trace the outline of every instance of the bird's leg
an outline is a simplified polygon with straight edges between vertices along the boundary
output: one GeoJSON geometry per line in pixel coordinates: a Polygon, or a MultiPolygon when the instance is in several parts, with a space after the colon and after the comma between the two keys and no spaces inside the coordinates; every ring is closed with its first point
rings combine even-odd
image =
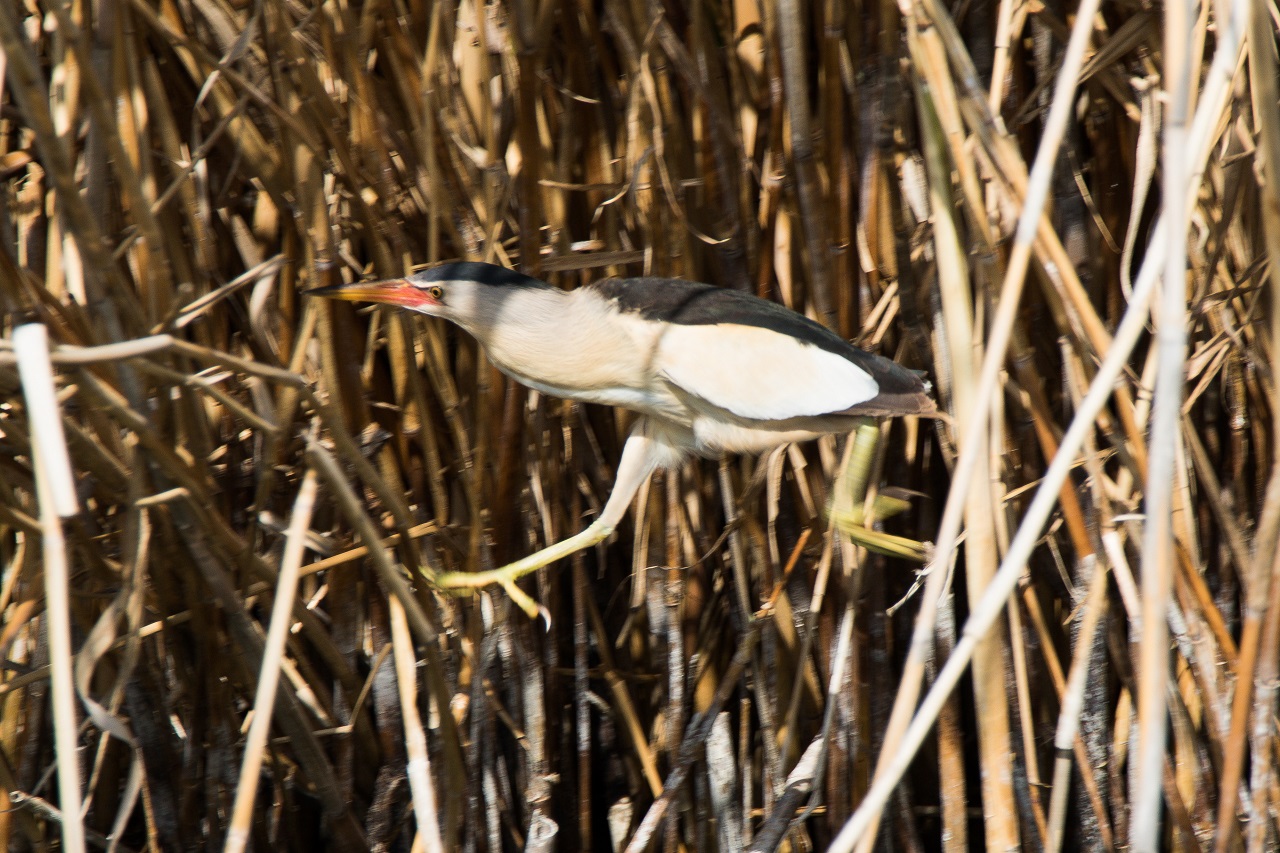
{"type": "Polygon", "coordinates": [[[858,418],[858,423],[851,437],[847,463],[838,475],[834,489],[835,495],[832,513],[846,522],[850,526],[864,524],[864,507],[880,435],[879,425],[874,418],[858,418]]]}
{"type": "Polygon", "coordinates": [[[609,536],[622,518],[636,493],[653,471],[666,460],[670,448],[646,421],[641,420],[633,429],[625,445],[617,470],[614,487],[599,517],[583,531],[505,566],[487,571],[442,574],[437,580],[440,586],[448,588],[480,588],[496,583],[506,588],[527,612],[527,595],[513,593],[515,581],[532,572],[585,548],[595,545],[609,536]]]}
{"type": "Polygon", "coordinates": [[[869,507],[867,501],[880,433],[879,425],[874,419],[864,418],[858,425],[851,438],[847,463],[840,473],[833,489],[835,494],[830,515],[832,523],[850,537],[854,543],[877,553],[923,562],[927,554],[926,546],[909,538],[888,534],[873,528],[876,523],[905,510],[910,506],[905,500],[877,494],[869,507]]]}

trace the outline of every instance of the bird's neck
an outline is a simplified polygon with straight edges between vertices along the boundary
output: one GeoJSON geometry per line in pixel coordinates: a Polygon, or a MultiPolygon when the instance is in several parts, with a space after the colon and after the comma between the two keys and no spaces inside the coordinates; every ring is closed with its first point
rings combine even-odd
{"type": "Polygon", "coordinates": [[[472,291],[463,291],[451,296],[460,304],[448,317],[483,342],[507,329],[534,330],[541,326],[553,325],[557,316],[561,313],[570,293],[552,288],[527,288],[478,286],[472,291]]]}
{"type": "Polygon", "coordinates": [[[572,337],[575,331],[565,315],[572,309],[572,293],[551,289],[528,288],[507,290],[500,299],[482,300],[476,309],[457,319],[458,324],[477,339],[496,366],[511,375],[524,374],[522,367],[544,363],[566,344],[566,336],[572,337]]]}
{"type": "Polygon", "coordinates": [[[506,374],[525,384],[551,394],[576,399],[595,399],[587,396],[600,387],[632,384],[636,358],[630,338],[597,316],[603,310],[601,304],[592,301],[586,291],[569,291],[530,289],[490,304],[488,310],[475,314],[470,323],[459,323],[482,344],[490,361],[506,374]]]}

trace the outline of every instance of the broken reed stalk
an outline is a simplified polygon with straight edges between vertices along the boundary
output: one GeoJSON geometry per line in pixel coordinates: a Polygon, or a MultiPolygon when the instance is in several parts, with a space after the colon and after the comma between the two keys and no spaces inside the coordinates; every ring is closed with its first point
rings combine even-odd
{"type": "Polygon", "coordinates": [[[407,755],[406,773],[412,792],[416,823],[421,846],[429,853],[442,853],[445,849],[441,838],[435,784],[432,777],[430,757],[422,720],[417,705],[417,661],[403,606],[398,598],[389,600],[392,641],[407,755]]]}
{"type": "Polygon", "coordinates": [[[13,348],[29,417],[32,462],[35,476],[43,557],[47,625],[46,632],[51,669],[53,721],[61,817],[60,827],[63,846],[75,853],[84,853],[85,845],[78,743],[76,696],[73,687],[73,648],[71,634],[69,559],[63,529],[64,521],[77,515],[78,505],[59,409],[53,371],[49,357],[47,329],[41,324],[27,324],[13,330],[13,348]]]}
{"type": "Polygon", "coordinates": [[[259,780],[281,671],[284,662],[285,644],[292,625],[291,612],[296,594],[305,544],[317,498],[317,477],[314,470],[307,470],[294,505],[281,562],[254,704],[254,715],[245,739],[244,753],[224,849],[228,853],[240,853],[248,846],[259,780]]]}

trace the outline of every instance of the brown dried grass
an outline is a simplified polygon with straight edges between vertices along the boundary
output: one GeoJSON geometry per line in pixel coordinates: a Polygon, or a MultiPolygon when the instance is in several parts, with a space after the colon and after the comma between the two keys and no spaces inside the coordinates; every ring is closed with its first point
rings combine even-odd
{"type": "MultiPolygon", "coordinates": [[[[901,684],[901,725],[915,708],[913,678],[938,671],[994,574],[1116,331],[1160,206],[1161,15],[1135,5],[1107,4],[1098,18],[1052,182],[1052,206],[1022,257],[1011,242],[1075,10],[1058,4],[620,3],[311,3],[304,0],[137,0],[97,4],[1,3],[0,205],[0,385],[0,650],[0,777],[18,805],[0,814],[5,849],[45,849],[58,835],[41,527],[27,414],[6,336],[23,321],[49,326],[81,512],[66,522],[80,687],[102,710],[80,730],[88,839],[129,849],[215,849],[242,830],[256,849],[408,849],[418,828],[427,849],[718,849],[825,849],[866,796],[879,757],[899,757],[890,711],[901,684]],[[576,531],[606,497],[627,415],[532,396],[495,373],[469,338],[437,323],[300,299],[305,288],[462,256],[511,264],[565,287],[645,271],[751,290],[807,312],[863,345],[929,372],[954,423],[895,423],[881,446],[877,483],[919,492],[890,532],[934,541],[1005,279],[1026,280],[968,491],[954,593],[940,568],[920,604],[912,565],[855,549],[826,524],[840,441],[658,475],[615,542],[542,573],[526,588],[552,616],[545,632],[498,594],[458,599],[432,591],[424,571],[486,569],[576,531]],[[297,493],[311,470],[321,484],[283,646],[266,639],[297,493]],[[263,661],[282,675],[254,796],[239,778],[263,661]],[[907,657],[916,618],[925,644],[907,657]]],[[[1163,831],[1136,846],[1265,850],[1277,844],[1276,691],[1280,637],[1277,446],[1271,249],[1280,249],[1274,4],[1256,4],[1247,62],[1234,63],[1191,218],[1185,323],[1190,339],[1172,502],[1173,558],[1160,564],[1142,549],[1151,390],[1159,347],[1145,334],[1094,428],[1014,595],[879,825],[905,849],[1042,848],[1065,822],[1067,847],[1112,849],[1130,840],[1130,782],[1142,686],[1139,581],[1162,571],[1172,582],[1163,831]]],[[[1193,102],[1204,97],[1225,24],[1205,5],[1189,36],[1193,102]]]]}

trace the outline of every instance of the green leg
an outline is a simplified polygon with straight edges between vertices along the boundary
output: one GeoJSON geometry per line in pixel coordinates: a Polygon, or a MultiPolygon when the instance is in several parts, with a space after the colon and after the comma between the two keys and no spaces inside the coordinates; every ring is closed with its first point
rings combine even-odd
{"type": "Polygon", "coordinates": [[[878,497],[868,519],[865,507],[870,476],[880,435],[878,422],[870,418],[861,420],[852,437],[853,444],[848,463],[837,480],[831,515],[831,519],[854,543],[877,553],[923,562],[927,554],[926,546],[914,540],[884,533],[869,527],[879,519],[889,517],[907,508],[907,502],[882,496],[878,497]]]}
{"type": "Polygon", "coordinates": [[[847,518],[851,524],[859,525],[863,523],[864,508],[871,470],[873,465],[880,435],[879,423],[873,418],[860,418],[852,438],[853,446],[846,466],[837,479],[835,502],[833,509],[841,518],[847,518]]]}
{"type": "Polygon", "coordinates": [[[625,445],[616,476],[614,488],[599,518],[580,533],[546,547],[526,557],[499,568],[487,571],[447,573],[438,577],[436,582],[441,587],[449,589],[479,589],[494,584],[502,586],[516,603],[532,618],[538,618],[539,606],[514,584],[517,580],[541,568],[606,539],[615,529],[639,489],[662,460],[671,456],[664,452],[660,435],[655,435],[642,420],[634,428],[625,445]]]}

